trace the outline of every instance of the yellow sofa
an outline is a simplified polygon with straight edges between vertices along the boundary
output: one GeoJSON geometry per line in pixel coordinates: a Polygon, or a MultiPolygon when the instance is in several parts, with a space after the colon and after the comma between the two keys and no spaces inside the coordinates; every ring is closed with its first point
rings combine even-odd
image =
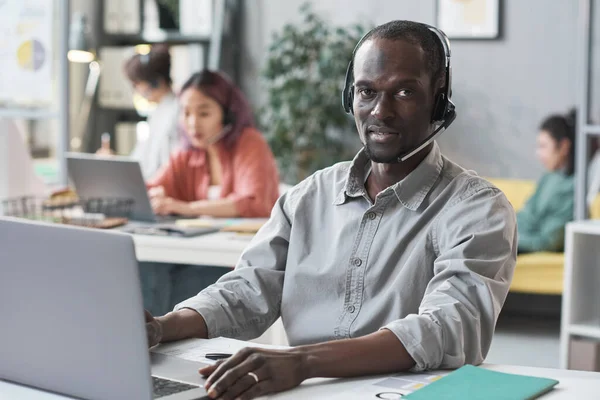
{"type": "MultiPolygon", "coordinates": [[[[518,256],[512,284],[510,290],[512,292],[552,295],[562,295],[563,285],[564,253],[539,252],[539,253],[522,254],[518,256]]],[[[487,179],[504,192],[516,211],[520,210],[524,205],[526,201],[533,193],[535,189],[535,182],[527,180],[505,179],[487,179]]]]}

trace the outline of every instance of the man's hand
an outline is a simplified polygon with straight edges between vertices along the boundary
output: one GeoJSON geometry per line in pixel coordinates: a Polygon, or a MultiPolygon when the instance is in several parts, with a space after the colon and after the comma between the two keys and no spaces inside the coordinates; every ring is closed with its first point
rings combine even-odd
{"type": "Polygon", "coordinates": [[[156,319],[146,310],[144,311],[145,315],[146,329],[147,334],[148,346],[150,348],[158,344],[162,341],[163,331],[161,323],[156,319]]]}
{"type": "Polygon", "coordinates": [[[221,399],[250,399],[267,394],[294,388],[307,379],[317,377],[334,377],[338,378],[362,376],[406,371],[416,364],[396,335],[387,329],[383,329],[374,333],[358,338],[331,341],[318,344],[300,346],[287,350],[268,350],[253,348],[243,349],[229,359],[204,368],[198,372],[208,377],[206,385],[209,397],[221,399]]]}
{"type": "Polygon", "coordinates": [[[200,374],[208,377],[205,385],[209,396],[214,399],[240,399],[245,400],[252,399],[258,396],[290,389],[297,386],[308,377],[306,357],[303,353],[293,349],[289,350],[269,350],[254,348],[244,348],[229,359],[201,369],[200,374]]]}

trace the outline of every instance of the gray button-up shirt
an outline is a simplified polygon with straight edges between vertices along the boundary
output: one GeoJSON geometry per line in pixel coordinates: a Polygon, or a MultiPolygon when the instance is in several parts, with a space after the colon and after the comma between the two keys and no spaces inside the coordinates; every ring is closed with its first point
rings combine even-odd
{"type": "Polygon", "coordinates": [[[225,275],[214,285],[175,307],[195,309],[205,318],[210,337],[224,336],[248,339],[259,336],[281,315],[290,344],[297,345],[363,336],[383,328],[388,329],[396,335],[416,362],[415,370],[458,367],[466,363],[481,363],[485,357],[491,342],[496,321],[508,291],[516,262],[516,225],[514,211],[502,192],[480,177],[463,169],[442,156],[436,144],[422,163],[402,181],[378,194],[374,202],[369,199],[364,185],[371,164],[362,150],[352,162],[341,163],[316,173],[289,191],[278,200],[270,218],[243,253],[235,270],[225,275]]]}

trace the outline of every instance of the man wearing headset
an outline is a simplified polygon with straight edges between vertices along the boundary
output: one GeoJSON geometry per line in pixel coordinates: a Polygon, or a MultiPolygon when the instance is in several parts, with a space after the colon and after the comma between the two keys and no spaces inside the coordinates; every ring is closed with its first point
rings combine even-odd
{"type": "Polygon", "coordinates": [[[446,36],[435,28],[409,21],[392,21],[369,32],[358,44],[349,68],[342,104],[354,115],[359,136],[364,146],[352,162],[342,163],[318,172],[283,195],[273,209],[272,216],[240,258],[237,268],[198,295],[176,306],[176,311],[155,319],[147,316],[150,345],[185,338],[226,336],[247,339],[257,337],[281,315],[292,350],[247,349],[199,372],[209,377],[206,384],[210,398],[245,399],[291,388],[312,377],[346,377],[411,370],[459,367],[467,363],[480,364],[489,349],[498,316],[510,286],[516,259],[516,227],[514,211],[504,195],[489,183],[442,156],[433,138],[451,123],[456,113],[449,97],[451,93],[450,51],[446,36]]]}

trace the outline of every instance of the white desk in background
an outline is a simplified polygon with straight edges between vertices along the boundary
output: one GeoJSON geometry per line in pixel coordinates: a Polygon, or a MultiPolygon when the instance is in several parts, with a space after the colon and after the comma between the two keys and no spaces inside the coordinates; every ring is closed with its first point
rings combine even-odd
{"type": "MultiPolygon", "coordinates": [[[[599,397],[600,389],[600,373],[585,372],[504,365],[485,364],[481,367],[496,371],[555,379],[560,382],[553,390],[539,399],[549,400],[595,399],[599,397]]],[[[345,379],[326,379],[318,378],[308,380],[298,387],[289,391],[270,396],[267,398],[278,400],[331,399],[349,400],[356,399],[365,400],[364,395],[353,394],[353,390],[362,386],[374,383],[382,379],[382,376],[365,378],[345,379]]],[[[0,399],[23,400],[65,400],[70,398],[54,394],[48,393],[2,381],[0,381],[0,399]]]]}
{"type": "Polygon", "coordinates": [[[179,264],[200,265],[231,267],[235,266],[242,252],[250,242],[253,235],[240,234],[229,232],[219,232],[200,236],[187,238],[167,236],[133,235],[138,261],[147,262],[158,262],[179,264]]]}

